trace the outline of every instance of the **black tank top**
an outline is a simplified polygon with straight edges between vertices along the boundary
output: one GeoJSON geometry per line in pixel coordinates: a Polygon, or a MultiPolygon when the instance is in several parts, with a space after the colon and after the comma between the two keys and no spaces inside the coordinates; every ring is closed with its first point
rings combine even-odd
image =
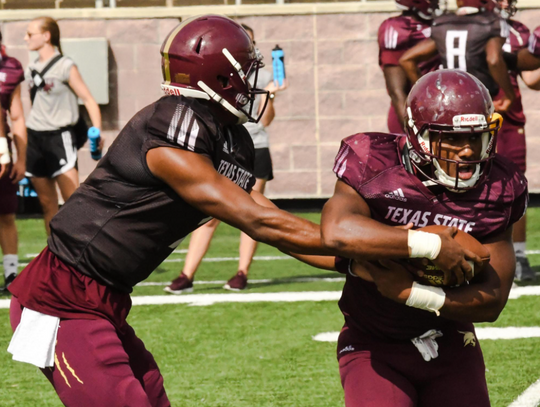
{"type": "Polygon", "coordinates": [[[211,218],[188,204],[162,181],[153,176],[146,163],[146,154],[151,148],[170,147],[189,151],[206,156],[212,161],[215,169],[248,192],[256,181],[253,175],[254,147],[248,132],[240,125],[223,127],[218,124],[203,101],[175,96],[166,96],[137,113],[123,129],[96,168],[65,204],[51,222],[51,235],[47,243],[52,252],[82,273],[124,292],[131,292],[134,285],[147,278],[187,235],[211,218]]]}
{"type": "Polygon", "coordinates": [[[447,14],[435,19],[433,23],[431,37],[435,41],[444,69],[459,69],[467,72],[478,78],[488,89],[492,97],[498,93],[499,87],[495,80],[491,76],[486,59],[486,46],[489,39],[496,37],[506,38],[508,34],[508,25],[501,17],[492,12],[485,12],[463,15],[447,14]]]}

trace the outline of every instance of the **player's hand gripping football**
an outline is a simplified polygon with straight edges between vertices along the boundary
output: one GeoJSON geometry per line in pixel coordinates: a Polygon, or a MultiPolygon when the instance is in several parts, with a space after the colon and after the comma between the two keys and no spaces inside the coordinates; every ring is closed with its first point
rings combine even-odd
{"type": "Polygon", "coordinates": [[[474,277],[473,269],[467,261],[472,261],[481,268],[482,262],[480,257],[471,251],[463,247],[453,238],[459,229],[452,227],[446,229],[438,234],[441,239],[441,249],[437,258],[431,261],[443,271],[444,275],[443,284],[448,286],[452,281],[457,281],[457,285],[461,285],[465,281],[469,281],[474,277]],[[455,275],[455,280],[453,278],[455,275]]]}

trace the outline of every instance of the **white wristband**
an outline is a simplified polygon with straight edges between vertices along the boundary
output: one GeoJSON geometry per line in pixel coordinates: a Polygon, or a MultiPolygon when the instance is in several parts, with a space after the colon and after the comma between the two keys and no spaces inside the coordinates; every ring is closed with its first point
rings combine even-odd
{"type": "Polygon", "coordinates": [[[439,235],[432,233],[410,230],[408,232],[408,244],[410,256],[412,258],[427,258],[431,260],[436,259],[441,249],[441,239],[439,235]]]}
{"type": "Polygon", "coordinates": [[[444,305],[446,294],[442,288],[423,285],[413,281],[411,292],[406,302],[406,305],[412,307],[433,312],[438,316],[441,315],[439,311],[442,307],[444,305]]]}
{"type": "Polygon", "coordinates": [[[10,156],[8,146],[7,138],[3,137],[0,137],[0,165],[7,164],[9,164],[11,160],[10,161],[10,156]]]}

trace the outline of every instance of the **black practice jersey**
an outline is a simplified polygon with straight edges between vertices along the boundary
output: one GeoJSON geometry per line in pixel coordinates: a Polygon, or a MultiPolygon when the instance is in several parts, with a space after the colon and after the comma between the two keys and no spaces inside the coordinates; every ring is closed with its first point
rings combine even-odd
{"type": "Polygon", "coordinates": [[[60,210],[51,223],[51,235],[48,241],[51,251],[64,261],[84,274],[125,292],[131,292],[134,285],[143,280],[161,263],[188,234],[211,218],[188,204],[166,184],[154,176],[147,166],[146,155],[150,149],[161,147],[177,148],[206,156],[212,161],[215,169],[240,187],[249,192],[256,180],[253,175],[254,149],[251,137],[242,125],[223,127],[218,124],[204,103],[197,100],[176,96],[166,96],[137,113],[123,129],[97,167],[60,210]]]}
{"type": "Polygon", "coordinates": [[[495,37],[508,37],[509,28],[505,20],[493,12],[484,12],[464,15],[446,14],[435,19],[433,23],[431,37],[435,41],[444,69],[459,69],[467,72],[478,78],[488,89],[492,97],[498,93],[499,87],[490,74],[485,51],[488,40],[495,37]]]}

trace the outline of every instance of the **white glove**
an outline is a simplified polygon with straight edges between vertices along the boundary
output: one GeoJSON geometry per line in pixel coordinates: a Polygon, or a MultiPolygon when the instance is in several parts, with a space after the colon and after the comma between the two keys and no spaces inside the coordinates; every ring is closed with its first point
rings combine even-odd
{"type": "Polygon", "coordinates": [[[3,137],[0,137],[0,165],[9,164],[11,161],[8,146],[7,138],[3,137]]]}
{"type": "Polygon", "coordinates": [[[412,343],[416,346],[425,361],[429,362],[430,360],[438,357],[438,345],[435,339],[439,337],[443,336],[442,332],[437,330],[432,329],[428,331],[422,335],[418,337],[411,339],[412,343]]]}

